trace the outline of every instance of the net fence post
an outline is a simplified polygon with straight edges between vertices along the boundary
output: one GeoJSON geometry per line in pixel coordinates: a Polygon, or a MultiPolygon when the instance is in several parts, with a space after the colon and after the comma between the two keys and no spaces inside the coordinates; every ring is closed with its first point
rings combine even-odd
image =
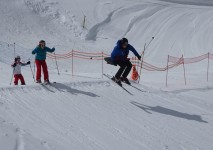
{"type": "Polygon", "coordinates": [[[104,61],[103,63],[104,58],[104,54],[102,50],[102,76],[101,74],[103,80],[103,78],[104,66],[104,61]]]}
{"type": "Polygon", "coordinates": [[[72,48],[72,78],[74,75],[74,52],[72,48]]]}
{"type": "Polygon", "coordinates": [[[87,27],[86,26],[86,16],[84,14],[83,24],[83,28],[87,27]]]}
{"type": "Polygon", "coordinates": [[[186,78],[185,68],[185,64],[184,59],[182,54],[182,62],[183,66],[184,74],[185,85],[187,85],[186,78]]]}
{"type": "Polygon", "coordinates": [[[169,56],[168,54],[167,63],[167,67],[166,80],[166,89],[168,86],[168,77],[169,65],[168,67],[169,63],[169,56]]]}
{"type": "Polygon", "coordinates": [[[209,80],[209,65],[210,53],[208,53],[208,59],[207,72],[207,83],[209,80]]]}

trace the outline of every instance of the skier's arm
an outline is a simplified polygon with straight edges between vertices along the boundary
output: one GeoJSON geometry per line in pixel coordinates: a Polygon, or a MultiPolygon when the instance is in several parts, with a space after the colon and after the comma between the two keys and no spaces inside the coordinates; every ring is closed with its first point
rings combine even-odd
{"type": "Polygon", "coordinates": [[[27,64],[28,63],[24,63],[20,62],[21,66],[26,66],[27,64]]]}
{"type": "Polygon", "coordinates": [[[16,67],[16,63],[14,62],[12,65],[11,63],[11,67],[15,68],[16,67]]]}
{"type": "Polygon", "coordinates": [[[37,53],[37,46],[32,52],[33,55],[37,53]]]}
{"type": "Polygon", "coordinates": [[[21,66],[25,66],[30,64],[30,61],[26,62],[28,63],[22,63],[21,61],[21,66]]]}
{"type": "Polygon", "coordinates": [[[50,49],[49,47],[46,47],[46,51],[51,53],[55,51],[55,48],[50,49]]]}
{"type": "Polygon", "coordinates": [[[136,50],[132,45],[129,45],[129,50],[133,52],[136,57],[140,57],[140,56],[136,50]]]}

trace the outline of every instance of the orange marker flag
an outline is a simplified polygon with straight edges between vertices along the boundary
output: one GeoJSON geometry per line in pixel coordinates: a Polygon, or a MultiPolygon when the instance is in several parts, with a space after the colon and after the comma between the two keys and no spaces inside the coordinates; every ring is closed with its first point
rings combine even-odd
{"type": "Polygon", "coordinates": [[[133,65],[133,69],[132,74],[131,76],[132,80],[137,81],[139,77],[138,71],[136,69],[136,65],[133,65]]]}

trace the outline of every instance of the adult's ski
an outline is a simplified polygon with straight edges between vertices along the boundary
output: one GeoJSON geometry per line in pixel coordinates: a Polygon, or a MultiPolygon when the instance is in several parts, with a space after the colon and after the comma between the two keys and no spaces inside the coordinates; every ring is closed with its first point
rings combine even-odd
{"type": "Polygon", "coordinates": [[[54,86],[52,85],[56,83],[57,82],[53,82],[51,83],[52,82],[47,83],[43,82],[44,83],[37,83],[39,84],[46,90],[50,92],[55,93],[52,89],[49,88],[54,86]]]}
{"type": "Polygon", "coordinates": [[[50,86],[57,83],[58,82],[48,82],[46,83],[44,82],[39,84],[44,85],[50,85],[50,86]]]}
{"type": "Polygon", "coordinates": [[[133,85],[131,84],[133,83],[129,84],[128,84],[124,82],[121,83],[125,83],[125,84],[130,86],[135,89],[141,92],[148,92],[146,91],[141,89],[133,85]]]}
{"type": "MultiPolygon", "coordinates": [[[[128,85],[133,88],[141,92],[148,92],[146,91],[141,89],[131,84],[127,84],[127,83],[122,81],[122,83],[126,83],[124,84],[128,85]]],[[[112,76],[105,74],[105,77],[107,75],[111,80],[112,78],[112,76]]],[[[113,79],[113,81],[114,81],[114,80],[113,79]]]]}
{"type": "Polygon", "coordinates": [[[103,74],[104,76],[108,78],[115,83],[125,91],[129,94],[132,95],[134,95],[132,93],[127,90],[127,89],[122,86],[121,86],[114,81],[111,76],[107,74],[103,74]]]}
{"type": "Polygon", "coordinates": [[[46,90],[50,92],[55,93],[54,91],[50,89],[51,84],[47,84],[41,83],[40,85],[46,90]],[[48,85],[49,85],[49,86],[48,87],[48,85]]]}

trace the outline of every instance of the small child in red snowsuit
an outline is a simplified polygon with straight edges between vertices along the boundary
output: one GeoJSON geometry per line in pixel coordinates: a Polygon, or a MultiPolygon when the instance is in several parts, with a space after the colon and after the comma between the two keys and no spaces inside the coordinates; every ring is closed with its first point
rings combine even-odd
{"type": "Polygon", "coordinates": [[[30,63],[30,61],[29,61],[26,63],[22,63],[21,60],[20,56],[18,56],[15,58],[15,62],[11,65],[13,67],[14,81],[14,85],[18,85],[18,81],[20,80],[21,81],[21,85],[25,85],[25,81],[24,78],[21,73],[21,67],[24,66],[31,64],[30,63]]]}

